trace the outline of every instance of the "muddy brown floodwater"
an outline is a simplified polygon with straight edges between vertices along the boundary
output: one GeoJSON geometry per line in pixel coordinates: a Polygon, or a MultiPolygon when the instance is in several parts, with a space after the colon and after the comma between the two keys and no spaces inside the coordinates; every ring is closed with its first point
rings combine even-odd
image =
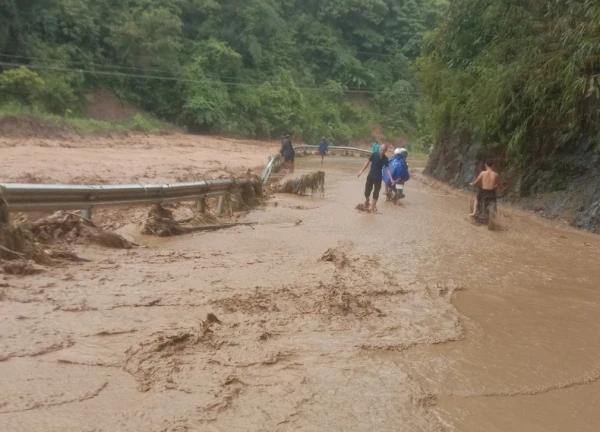
{"type": "MultiPolygon", "coordinates": [[[[0,285],[0,431],[362,431],[534,431],[600,431],[600,268],[597,264],[600,242],[597,236],[547,225],[527,214],[501,207],[503,231],[490,232],[467,222],[468,197],[417,175],[407,185],[407,197],[398,207],[381,202],[379,215],[359,213],[353,209],[362,199],[363,180],[354,176],[364,159],[328,158],[323,166],[328,175],[324,199],[278,195],[267,206],[244,217],[259,225],[212,233],[147,241],[148,248],[116,252],[89,246],[76,252],[94,262],[50,269],[43,274],[25,278],[2,276],[0,285]]],[[[299,173],[322,166],[312,158],[298,160],[299,173]]]]}
{"type": "Polygon", "coordinates": [[[266,157],[280,148],[278,142],[253,141],[194,135],[170,134],[166,135],[137,135],[109,138],[91,137],[72,139],[13,138],[0,136],[0,181],[31,183],[55,183],[96,184],[178,182],[195,181],[224,175],[229,176],[232,171],[236,173],[242,168],[264,167],[266,157]]]}

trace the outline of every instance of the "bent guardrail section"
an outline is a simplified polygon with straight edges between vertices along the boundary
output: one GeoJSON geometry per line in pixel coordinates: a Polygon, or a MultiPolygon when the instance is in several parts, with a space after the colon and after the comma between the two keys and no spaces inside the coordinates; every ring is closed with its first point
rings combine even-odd
{"type": "Polygon", "coordinates": [[[279,168],[282,162],[282,157],[278,154],[270,157],[267,165],[263,171],[261,178],[262,178],[263,184],[267,183],[272,173],[279,168]]]}
{"type": "Polygon", "coordinates": [[[47,211],[77,209],[79,210],[102,206],[116,206],[149,205],[181,201],[196,201],[204,198],[222,196],[232,193],[249,180],[234,180],[230,179],[187,183],[144,185],[52,185],[26,184],[0,184],[0,195],[8,211],[47,211]]]}
{"type": "MultiPolygon", "coordinates": [[[[252,182],[245,179],[225,179],[185,183],[162,184],[102,185],[54,185],[7,183],[0,184],[0,222],[8,221],[8,212],[22,212],[72,210],[84,210],[86,217],[91,217],[91,209],[95,207],[118,206],[139,206],[160,204],[172,202],[196,201],[198,210],[203,212],[205,208],[205,199],[218,196],[217,214],[222,206],[222,198],[227,195],[240,192],[244,185],[252,182]]],[[[278,154],[271,157],[261,176],[262,183],[267,183],[272,175],[282,164],[283,158],[278,154]]],[[[329,151],[344,151],[369,155],[369,151],[352,147],[330,146],[329,151]]],[[[318,146],[301,145],[295,148],[297,152],[310,149],[318,149],[318,146]]]]}
{"type": "MultiPolygon", "coordinates": [[[[362,155],[369,156],[373,153],[368,150],[351,147],[341,146],[329,146],[328,148],[329,152],[339,152],[358,153],[362,155]]],[[[307,145],[300,145],[295,147],[296,152],[307,150],[318,150],[319,146],[307,145]]]]}

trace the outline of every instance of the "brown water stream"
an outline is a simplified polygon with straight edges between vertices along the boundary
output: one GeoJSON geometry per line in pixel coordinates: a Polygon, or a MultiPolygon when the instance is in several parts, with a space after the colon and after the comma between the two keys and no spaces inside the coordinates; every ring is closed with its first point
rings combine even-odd
{"type": "Polygon", "coordinates": [[[363,158],[328,158],[323,166],[313,157],[298,160],[298,173],[322,168],[327,172],[326,197],[276,196],[267,206],[244,217],[260,225],[150,242],[150,248],[116,252],[97,248],[84,249],[94,263],[57,268],[30,278],[0,277],[0,430],[13,431],[481,431],[600,431],[600,268],[598,264],[600,237],[550,226],[530,215],[500,206],[502,230],[494,232],[469,224],[467,216],[469,197],[416,175],[406,186],[406,198],[398,207],[381,202],[377,216],[353,210],[362,199],[363,180],[355,178],[363,158]],[[219,321],[205,318],[212,312],[219,321]]]}

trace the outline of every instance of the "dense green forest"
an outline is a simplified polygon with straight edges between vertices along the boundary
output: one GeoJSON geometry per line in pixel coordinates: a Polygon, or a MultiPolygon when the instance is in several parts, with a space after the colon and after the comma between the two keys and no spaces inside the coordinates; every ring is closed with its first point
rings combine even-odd
{"type": "Polygon", "coordinates": [[[427,0],[0,0],[0,72],[0,104],[18,103],[56,114],[79,113],[86,95],[95,88],[106,88],[162,119],[189,127],[193,130],[256,137],[277,137],[286,131],[311,142],[323,135],[338,143],[369,137],[379,126],[388,137],[418,137],[428,145],[455,133],[465,131],[484,145],[518,158],[566,145],[584,134],[598,133],[600,80],[600,2],[593,0],[453,0],[427,0]]]}
{"type": "Polygon", "coordinates": [[[412,65],[419,54],[424,35],[437,26],[442,0],[0,0],[0,91],[0,103],[24,103],[45,111],[58,114],[81,112],[81,104],[88,91],[97,88],[108,88],[123,100],[131,101],[162,119],[188,126],[191,130],[257,137],[276,137],[287,132],[312,142],[323,135],[338,143],[371,136],[375,127],[380,127],[388,137],[415,136],[418,93],[412,65]]]}
{"type": "Polygon", "coordinates": [[[416,68],[423,96],[423,102],[420,107],[421,129],[431,135],[431,141],[436,142],[460,134],[505,157],[524,166],[553,153],[577,148],[582,141],[600,143],[600,0],[453,0],[439,28],[425,39],[422,56],[417,61],[416,68]]]}

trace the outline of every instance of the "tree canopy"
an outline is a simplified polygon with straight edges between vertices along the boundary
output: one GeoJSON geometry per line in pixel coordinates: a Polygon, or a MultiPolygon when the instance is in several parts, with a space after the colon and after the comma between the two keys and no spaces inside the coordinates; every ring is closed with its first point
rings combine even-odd
{"type": "Polygon", "coordinates": [[[419,54],[423,35],[437,25],[439,6],[434,0],[0,0],[0,60],[6,87],[17,81],[21,89],[0,97],[24,100],[51,111],[75,110],[87,91],[97,87],[109,88],[122,98],[133,101],[161,118],[189,126],[200,131],[230,133],[255,137],[273,137],[288,131],[311,141],[323,135],[340,142],[371,135],[374,126],[379,125],[391,136],[412,135],[416,125],[417,90],[411,64],[419,54]],[[8,70],[23,65],[29,70],[8,70]]]}
{"type": "Polygon", "coordinates": [[[439,28],[426,38],[423,55],[418,59],[416,68],[424,96],[421,114],[423,129],[430,132],[434,141],[458,132],[466,132],[484,146],[492,147],[514,160],[525,162],[562,150],[567,150],[584,139],[597,142],[600,137],[600,3],[596,0],[453,0],[439,28]]]}

